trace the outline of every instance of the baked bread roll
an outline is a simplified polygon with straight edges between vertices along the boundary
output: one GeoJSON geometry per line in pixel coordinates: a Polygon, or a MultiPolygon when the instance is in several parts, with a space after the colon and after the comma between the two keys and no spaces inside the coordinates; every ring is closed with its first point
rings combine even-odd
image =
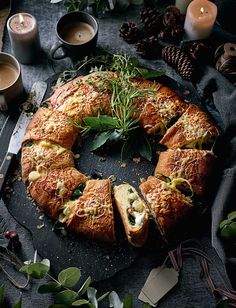
{"type": "Polygon", "coordinates": [[[148,134],[157,134],[164,135],[168,126],[169,126],[171,121],[177,118],[188,108],[188,104],[181,99],[175,92],[168,88],[158,83],[155,83],[149,80],[140,79],[134,79],[137,84],[137,88],[141,88],[149,90],[148,94],[140,98],[133,100],[137,107],[137,112],[140,117],[140,124],[148,134]]]}
{"type": "Polygon", "coordinates": [[[154,174],[156,176],[159,174],[163,175],[171,179],[181,178],[187,180],[191,186],[193,192],[198,195],[203,195],[205,191],[207,186],[207,182],[212,172],[216,157],[212,152],[204,150],[190,149],[178,149],[174,150],[170,149],[167,151],[160,153],[159,158],[154,174]]]}
{"type": "Polygon", "coordinates": [[[148,235],[149,217],[149,212],[148,208],[144,202],[139,196],[136,190],[131,185],[127,184],[123,184],[114,187],[114,197],[115,203],[124,225],[126,235],[128,240],[133,246],[140,247],[144,244],[146,240],[148,235]]]}
{"type": "Polygon", "coordinates": [[[23,140],[23,145],[28,141],[35,141],[44,140],[49,141],[55,144],[57,144],[67,149],[71,149],[71,148],[75,141],[78,133],[78,129],[72,124],[69,118],[62,113],[55,110],[51,110],[46,108],[39,108],[38,110],[29,124],[26,130],[26,133],[23,140]]]}
{"type": "Polygon", "coordinates": [[[111,112],[110,106],[111,94],[111,88],[109,85],[109,79],[114,78],[114,73],[110,72],[95,72],[80,78],[76,78],[76,82],[72,80],[65,85],[67,85],[65,89],[66,93],[65,95],[61,90],[62,89],[57,89],[51,98],[47,99],[51,108],[56,109],[60,111],[72,119],[79,124],[83,124],[82,118],[86,117],[90,117],[97,116],[98,113],[103,114],[110,114],[111,112]],[[61,94],[63,93],[63,98],[59,98],[61,94]]]}
{"type": "MultiPolygon", "coordinates": [[[[114,218],[111,195],[111,182],[107,179],[102,180],[88,180],[82,195],[73,205],[69,204],[69,214],[66,214],[68,218],[67,223],[68,228],[74,232],[93,239],[110,242],[115,241],[114,218]]],[[[68,212],[68,209],[66,205],[64,205],[64,212],[68,212]]]]}
{"type": "Polygon", "coordinates": [[[164,136],[160,142],[162,144],[169,148],[173,149],[180,148],[201,148],[203,144],[211,145],[219,135],[219,131],[207,114],[201,109],[195,105],[190,105],[183,115],[182,115],[174,125],[169,128],[164,136]]]}
{"type": "Polygon", "coordinates": [[[41,168],[41,172],[45,173],[45,174],[54,169],[63,169],[69,167],[74,167],[74,160],[73,153],[69,150],[60,146],[47,141],[30,141],[26,142],[22,148],[21,160],[22,172],[22,178],[24,183],[28,183],[28,178],[30,173],[34,171],[39,171],[41,168]]]}
{"type": "Polygon", "coordinates": [[[72,167],[68,167],[64,169],[58,169],[52,170],[46,174],[40,174],[40,172],[30,175],[29,178],[31,181],[28,189],[32,197],[39,207],[41,209],[49,215],[52,219],[57,219],[60,212],[63,204],[72,197],[73,193],[77,187],[88,180],[88,177],[78,171],[72,167]]]}
{"type": "Polygon", "coordinates": [[[171,186],[171,184],[165,182],[153,176],[149,176],[146,182],[142,183],[140,186],[141,191],[151,210],[151,213],[156,221],[160,231],[162,235],[167,235],[169,232],[175,225],[178,222],[191,210],[193,206],[190,198],[186,196],[176,189],[171,186]]]}

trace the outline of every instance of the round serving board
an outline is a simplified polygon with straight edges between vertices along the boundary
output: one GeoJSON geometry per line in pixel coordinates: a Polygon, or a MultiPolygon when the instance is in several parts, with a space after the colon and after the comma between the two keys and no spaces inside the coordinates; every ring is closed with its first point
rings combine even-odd
{"type": "MultiPolygon", "coordinates": [[[[163,243],[158,234],[153,223],[148,240],[144,247],[137,249],[129,245],[125,237],[122,224],[116,212],[115,215],[115,223],[117,238],[117,242],[113,244],[98,242],[83,238],[69,233],[65,237],[55,229],[55,222],[44,216],[26,193],[26,188],[22,181],[14,181],[12,184],[12,193],[4,200],[12,216],[23,226],[31,232],[35,248],[43,258],[48,258],[51,262],[52,269],[57,273],[64,268],[71,266],[77,266],[81,268],[84,277],[91,276],[94,281],[99,281],[110,277],[119,271],[130,266],[138,255],[144,253],[151,254],[159,250],[163,243]]],[[[125,182],[129,183],[137,188],[139,186],[141,178],[146,178],[153,173],[156,163],[155,153],[153,153],[153,158],[152,162],[142,160],[138,163],[132,160],[125,161],[126,165],[121,164],[120,151],[114,148],[105,153],[94,153],[90,152],[90,148],[92,136],[84,141],[82,147],[74,150],[80,153],[80,158],[76,160],[76,166],[82,172],[90,176],[106,178],[112,176],[115,185],[125,182]]],[[[183,98],[191,102],[199,103],[199,99],[197,93],[192,93],[188,91],[182,86],[170,78],[163,76],[156,80],[175,90],[183,98]]],[[[47,79],[48,91],[45,97],[49,97],[52,85],[57,81],[58,74],[47,79]]],[[[159,149],[158,142],[153,145],[155,151],[159,149]]],[[[17,169],[20,175],[20,163],[17,169]]]]}

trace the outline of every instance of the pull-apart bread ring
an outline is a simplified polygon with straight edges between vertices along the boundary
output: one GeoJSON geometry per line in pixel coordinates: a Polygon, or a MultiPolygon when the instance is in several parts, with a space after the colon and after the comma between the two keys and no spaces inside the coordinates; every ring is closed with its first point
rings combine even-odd
{"type": "Polygon", "coordinates": [[[88,179],[85,175],[81,173],[76,169],[72,167],[68,167],[64,169],[57,169],[53,170],[46,174],[43,174],[33,181],[31,181],[28,187],[30,194],[39,207],[41,209],[49,215],[52,219],[57,219],[60,213],[63,208],[63,204],[71,198],[73,193],[81,184],[85,184],[88,179]]]}
{"type": "Polygon", "coordinates": [[[161,144],[166,146],[171,149],[184,148],[193,148],[197,147],[201,148],[203,144],[212,144],[219,135],[220,134],[218,129],[208,115],[199,107],[195,105],[190,105],[186,111],[182,115],[174,125],[169,128],[164,136],[160,142],[161,144]]]}

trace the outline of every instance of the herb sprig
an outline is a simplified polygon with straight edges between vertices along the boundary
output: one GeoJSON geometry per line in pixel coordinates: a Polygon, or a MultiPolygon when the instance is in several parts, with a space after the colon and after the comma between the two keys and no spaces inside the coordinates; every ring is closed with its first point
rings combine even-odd
{"type": "MultiPolygon", "coordinates": [[[[114,77],[102,77],[112,93],[110,105],[111,111],[111,116],[103,115],[100,114],[96,117],[87,117],[83,118],[84,125],[77,124],[83,134],[86,134],[91,131],[94,131],[98,132],[94,138],[91,150],[94,151],[107,144],[122,142],[121,155],[122,160],[129,158],[136,153],[148,160],[151,160],[152,154],[149,142],[144,132],[139,125],[139,117],[136,106],[135,99],[139,99],[148,94],[150,95],[154,95],[153,90],[149,88],[145,89],[137,88],[135,81],[132,81],[132,78],[139,77],[147,78],[160,76],[163,73],[150,71],[138,66],[138,60],[127,55],[114,54],[112,61],[106,62],[104,57],[100,56],[101,63],[100,67],[96,66],[91,71],[104,70],[108,70],[116,72],[114,77]]],[[[84,62],[82,66],[88,64],[84,62]]]]}

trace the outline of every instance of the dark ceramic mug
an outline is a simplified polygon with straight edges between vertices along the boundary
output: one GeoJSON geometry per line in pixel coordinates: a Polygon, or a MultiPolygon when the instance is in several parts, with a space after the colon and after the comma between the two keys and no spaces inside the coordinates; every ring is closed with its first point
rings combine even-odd
{"type": "Polygon", "coordinates": [[[56,31],[57,36],[58,40],[52,47],[50,51],[51,57],[55,60],[59,60],[64,58],[69,57],[73,60],[79,59],[93,52],[96,47],[97,40],[98,34],[98,24],[95,18],[89,14],[85,12],[71,12],[61,17],[57,24],[56,31]],[[57,54],[57,50],[61,50],[60,54],[57,54]]]}

